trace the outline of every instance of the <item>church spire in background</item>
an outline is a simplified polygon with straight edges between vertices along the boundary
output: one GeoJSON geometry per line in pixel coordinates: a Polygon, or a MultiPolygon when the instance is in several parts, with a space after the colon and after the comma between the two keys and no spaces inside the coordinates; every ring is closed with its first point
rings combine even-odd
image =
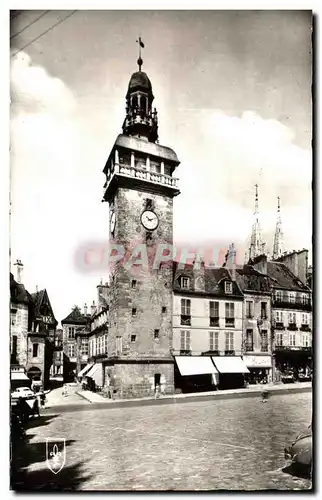
{"type": "Polygon", "coordinates": [[[282,224],[280,212],[280,197],[278,197],[278,204],[277,217],[276,228],[274,237],[273,254],[273,259],[276,259],[282,255],[284,250],[283,241],[283,237],[282,224]]]}
{"type": "Polygon", "coordinates": [[[258,190],[258,186],[256,183],[255,188],[255,199],[254,220],[252,230],[250,245],[249,252],[249,259],[253,259],[257,256],[265,254],[265,245],[262,241],[261,231],[259,217],[259,203],[258,190]]]}

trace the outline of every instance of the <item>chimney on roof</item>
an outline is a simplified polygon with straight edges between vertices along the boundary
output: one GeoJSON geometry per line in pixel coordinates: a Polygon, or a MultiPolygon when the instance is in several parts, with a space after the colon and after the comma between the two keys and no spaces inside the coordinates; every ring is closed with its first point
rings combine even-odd
{"type": "Polygon", "coordinates": [[[23,266],[21,260],[17,259],[15,264],[13,265],[17,266],[16,275],[16,279],[17,283],[22,284],[23,266]]]}
{"type": "Polygon", "coordinates": [[[38,293],[38,285],[36,285],[36,293],[38,293]]]}
{"type": "Polygon", "coordinates": [[[87,304],[85,302],[84,307],[84,315],[87,316],[88,312],[87,304]]]}
{"type": "Polygon", "coordinates": [[[229,247],[226,256],[225,266],[228,270],[233,281],[236,281],[236,251],[233,242],[229,247]]]}
{"type": "Polygon", "coordinates": [[[94,300],[93,303],[91,306],[91,315],[94,315],[96,311],[96,307],[95,302],[94,300]]]}

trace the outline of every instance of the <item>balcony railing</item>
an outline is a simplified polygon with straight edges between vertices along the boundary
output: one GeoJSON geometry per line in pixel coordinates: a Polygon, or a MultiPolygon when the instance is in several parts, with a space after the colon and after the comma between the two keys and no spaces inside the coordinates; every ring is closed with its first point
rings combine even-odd
{"type": "Polygon", "coordinates": [[[235,354],[235,350],[226,350],[224,351],[225,355],[226,356],[234,356],[235,354]]]}
{"type": "Polygon", "coordinates": [[[219,327],[219,317],[211,317],[210,316],[209,321],[210,326],[215,327],[219,327]]]}
{"type": "Polygon", "coordinates": [[[298,330],[297,325],[298,324],[291,322],[293,323],[289,323],[288,325],[288,329],[294,331],[298,330]]]}
{"type": "Polygon", "coordinates": [[[113,168],[110,170],[104,186],[104,194],[114,174],[118,174],[118,175],[146,180],[153,183],[165,185],[174,188],[178,189],[178,179],[163,173],[159,173],[150,171],[144,168],[137,166],[133,166],[126,164],[115,164],[113,168]]]}
{"type": "Polygon", "coordinates": [[[225,318],[225,326],[228,327],[234,327],[235,325],[235,318],[225,318]]]}
{"type": "Polygon", "coordinates": [[[286,298],[281,298],[273,297],[272,302],[275,307],[278,307],[292,309],[307,310],[311,310],[312,306],[311,299],[305,301],[297,299],[292,301],[286,298]]]}
{"type": "Polygon", "coordinates": [[[247,343],[245,347],[246,352],[253,352],[254,350],[254,345],[251,343],[247,343]]]}
{"type": "Polygon", "coordinates": [[[191,316],[189,315],[181,315],[181,325],[187,326],[191,326],[191,316]]]}
{"type": "Polygon", "coordinates": [[[180,349],[180,355],[191,355],[192,351],[188,349],[180,349]]]}
{"type": "Polygon", "coordinates": [[[311,330],[310,326],[307,324],[302,324],[300,328],[301,331],[310,332],[311,330]]]}
{"type": "Polygon", "coordinates": [[[285,326],[284,326],[283,322],[275,322],[273,325],[276,330],[285,330],[285,326]]]}
{"type": "Polygon", "coordinates": [[[261,344],[261,352],[268,352],[269,348],[268,350],[268,345],[266,342],[265,344],[261,344]]]}

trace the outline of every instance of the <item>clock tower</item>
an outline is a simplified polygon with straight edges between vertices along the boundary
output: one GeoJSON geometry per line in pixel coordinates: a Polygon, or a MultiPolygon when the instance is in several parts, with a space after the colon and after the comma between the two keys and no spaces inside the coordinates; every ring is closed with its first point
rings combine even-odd
{"type": "Polygon", "coordinates": [[[156,109],[152,107],[154,98],[151,83],[146,73],[141,70],[143,62],[140,55],[138,60],[139,70],[131,76],[126,95],[126,114],[123,126],[123,133],[117,137],[103,171],[106,177],[103,200],[109,203],[110,221],[108,238],[123,249],[128,257],[115,263],[111,271],[109,318],[108,355],[104,362],[104,375],[117,392],[122,398],[154,395],[156,385],[165,393],[172,393],[174,389],[174,360],[172,356],[172,289],[173,271],[171,262],[155,266],[143,257],[156,255],[158,244],[173,245],[173,198],[179,194],[178,182],[174,175],[179,162],[176,154],[173,150],[158,143],[158,121],[156,109]]]}

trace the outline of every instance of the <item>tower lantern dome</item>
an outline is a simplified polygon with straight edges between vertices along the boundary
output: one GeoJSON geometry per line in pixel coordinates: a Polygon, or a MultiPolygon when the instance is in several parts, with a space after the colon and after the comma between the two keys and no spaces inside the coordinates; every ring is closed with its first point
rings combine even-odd
{"type": "MultiPolygon", "coordinates": [[[[138,61],[139,70],[132,74],[130,79],[126,96],[126,116],[123,125],[123,135],[132,136],[147,140],[155,143],[158,139],[158,125],[157,112],[155,108],[153,110],[152,105],[154,98],[151,81],[145,72],[141,71],[143,61],[140,53],[138,61]]],[[[144,46],[140,38],[140,48],[144,46]]]]}

